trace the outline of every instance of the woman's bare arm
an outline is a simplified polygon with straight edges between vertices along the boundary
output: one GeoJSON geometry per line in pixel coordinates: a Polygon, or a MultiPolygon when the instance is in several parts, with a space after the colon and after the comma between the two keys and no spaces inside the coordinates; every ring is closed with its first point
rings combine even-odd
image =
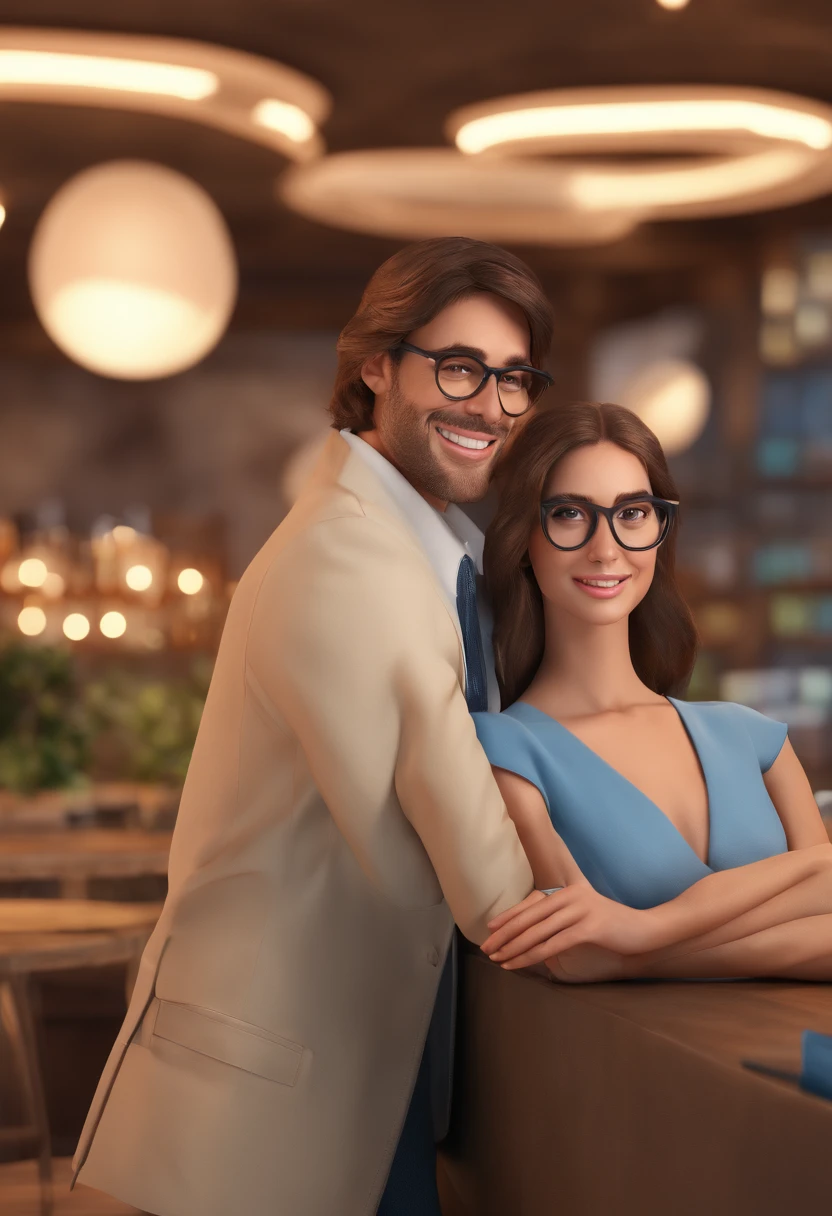
{"type": "Polygon", "coordinates": [[[763,777],[767,790],[782,823],[787,839],[788,849],[792,851],[828,842],[828,835],[808,779],[790,743],[787,738],[779,754],[763,777]]]}
{"type": "Polygon", "coordinates": [[[776,978],[809,981],[832,981],[832,912],[821,915],[813,915],[775,925],[756,933],[726,943],[679,953],[661,960],[633,957],[623,959],[624,972],[615,978],[633,978],[637,977],[670,979],[691,978],[776,978]]]}
{"type": "MultiPolygon", "coordinates": [[[[651,923],[650,936],[654,951],[699,939],[725,925],[729,936],[739,937],[785,920],[832,910],[832,846],[824,834],[825,844],[815,844],[736,868],[707,875],[677,897],[644,913],[651,923]],[[794,899],[782,904],[771,902],[819,874],[823,878],[811,887],[808,905],[794,899]],[[768,903],[766,910],[756,921],[742,923],[740,918],[768,903]]],[[[554,829],[540,791],[523,777],[495,767],[493,772],[530,863],[537,888],[571,883],[584,878],[569,850],[554,829]]],[[[788,796],[788,781],[782,781],[781,795],[788,796]]],[[[805,781],[802,769],[795,759],[798,776],[805,781]]]]}
{"type": "Polygon", "coordinates": [[[710,875],[655,912],[662,924],[665,940],[660,945],[684,944],[685,948],[704,948],[747,937],[779,924],[832,912],[832,846],[805,773],[788,739],[763,779],[782,823],[790,852],[759,862],[710,875]],[[703,901],[712,902],[714,917],[710,920],[703,901]]]}
{"type": "Polygon", "coordinates": [[[652,923],[650,937],[655,950],[693,941],[722,929],[724,937],[735,938],[770,927],[782,921],[832,911],[832,844],[825,842],[705,876],[672,900],[647,910],[645,914],[652,923]]]}
{"type": "MultiPolygon", "coordinates": [[[[732,870],[710,874],[674,900],[641,914],[651,919],[649,940],[657,944],[647,952],[625,957],[628,974],[698,976],[725,957],[724,949],[717,958],[712,952],[732,943],[737,947],[727,957],[734,974],[774,974],[766,968],[767,931],[782,924],[799,925],[801,920],[832,914],[832,848],[823,830],[824,844],[816,843],[823,825],[812,797],[812,806],[805,805],[806,779],[793,752],[780,757],[766,778],[776,803],[792,800],[782,819],[794,851],[732,870]],[[749,972],[744,971],[738,954],[752,938],[749,972]]],[[[561,838],[555,832],[539,789],[517,776],[495,768],[494,773],[530,861],[537,887],[565,885],[584,878],[561,838]]],[[[780,954],[771,964],[782,966],[780,954]]],[[[530,921],[517,930],[518,936],[530,921]]]]}
{"type": "Polygon", "coordinates": [[[569,850],[553,826],[544,800],[539,790],[523,777],[504,769],[493,767],[492,771],[531,867],[535,884],[538,889],[565,885],[583,877],[569,850]]]}

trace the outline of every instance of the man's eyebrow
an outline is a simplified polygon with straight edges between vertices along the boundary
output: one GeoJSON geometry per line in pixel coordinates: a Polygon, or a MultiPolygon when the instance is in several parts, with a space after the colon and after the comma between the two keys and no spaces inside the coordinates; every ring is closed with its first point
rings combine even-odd
{"type": "MultiPolygon", "coordinates": [[[[484,350],[465,343],[450,343],[436,349],[438,353],[465,353],[477,358],[488,366],[488,360],[484,350]]],[[[507,367],[519,365],[530,366],[528,354],[511,355],[501,366],[507,367]]]]}
{"type": "MultiPolygon", "coordinates": [[[[612,505],[614,507],[625,501],[629,501],[652,497],[652,491],[644,489],[628,492],[624,492],[617,495],[612,505]]],[[[585,495],[576,493],[564,492],[552,496],[545,501],[556,501],[565,500],[581,502],[586,504],[595,505],[592,499],[585,495]]]]}

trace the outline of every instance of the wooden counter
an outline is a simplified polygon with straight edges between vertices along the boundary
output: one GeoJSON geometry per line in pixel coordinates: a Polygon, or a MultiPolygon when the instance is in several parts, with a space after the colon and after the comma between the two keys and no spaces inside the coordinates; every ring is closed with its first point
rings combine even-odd
{"type": "Polygon", "coordinates": [[[439,1165],[445,1216],[728,1216],[820,1216],[832,1210],[832,1102],[803,1093],[796,1085],[748,1071],[739,1062],[746,1057],[798,1072],[802,1029],[832,1033],[832,985],[773,982],[683,983],[659,982],[575,986],[505,972],[471,951],[461,960],[460,1033],[453,1126],[439,1165]]]}

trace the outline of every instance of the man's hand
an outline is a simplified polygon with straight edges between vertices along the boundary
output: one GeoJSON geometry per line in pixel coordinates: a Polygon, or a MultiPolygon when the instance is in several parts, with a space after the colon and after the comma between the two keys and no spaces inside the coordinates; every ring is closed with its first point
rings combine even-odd
{"type": "MultiPolygon", "coordinates": [[[[563,959],[564,953],[576,947],[595,947],[618,956],[642,954],[656,947],[657,939],[653,920],[647,911],[636,910],[600,895],[585,878],[549,895],[534,890],[524,901],[490,921],[491,936],[482,944],[482,950],[505,969],[512,970],[560,958],[559,968],[549,966],[556,978],[570,979],[569,959],[563,959]]],[[[580,972],[594,958],[603,972],[605,968],[603,956],[596,951],[578,951],[572,956],[580,972]]],[[[622,969],[613,966],[613,959],[606,958],[610,970],[622,969]]]]}

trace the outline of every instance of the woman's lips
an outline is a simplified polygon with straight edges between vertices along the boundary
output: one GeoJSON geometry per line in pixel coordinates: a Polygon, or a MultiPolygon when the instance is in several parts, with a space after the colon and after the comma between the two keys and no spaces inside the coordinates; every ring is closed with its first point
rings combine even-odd
{"type": "Polygon", "coordinates": [[[598,577],[586,580],[576,577],[572,580],[580,590],[594,598],[603,599],[613,598],[619,594],[631,576],[610,576],[606,578],[598,577]],[[615,583],[615,586],[604,586],[590,585],[598,583],[615,583]]]}

